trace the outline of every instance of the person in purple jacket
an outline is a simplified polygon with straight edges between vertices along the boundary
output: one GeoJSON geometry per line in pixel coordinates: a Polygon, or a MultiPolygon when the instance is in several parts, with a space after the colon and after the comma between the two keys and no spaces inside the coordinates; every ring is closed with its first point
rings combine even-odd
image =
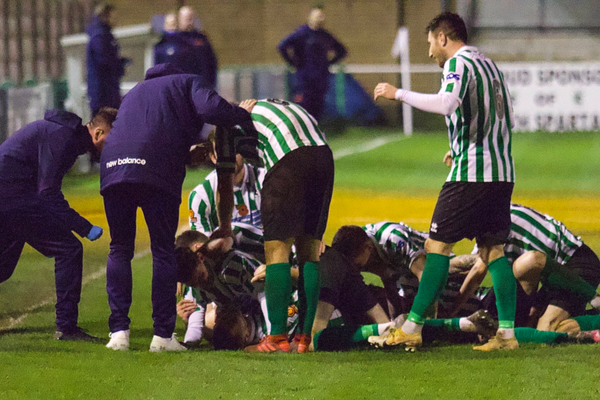
{"type": "Polygon", "coordinates": [[[325,94],[326,94],[329,75],[329,66],[342,60],[347,54],[346,48],[327,31],[323,27],[325,19],[325,14],[321,8],[315,7],[310,12],[307,24],[301,26],[295,31],[280,42],[277,49],[286,62],[296,69],[297,91],[294,101],[302,106],[319,121],[323,111],[325,94]]]}
{"type": "MultiPolygon", "coordinates": [[[[243,109],[230,104],[213,91],[203,88],[202,78],[196,75],[186,74],[171,64],[160,64],[147,71],[145,80],[137,85],[125,96],[110,136],[107,140],[101,158],[101,189],[111,236],[110,252],[107,263],[107,289],[111,315],[109,319],[111,338],[106,347],[116,350],[127,350],[129,346],[129,311],[132,301],[132,278],[131,263],[134,253],[137,207],[142,209],[150,236],[153,265],[152,294],[154,335],[150,348],[152,352],[186,350],[175,339],[177,269],[174,250],[175,234],[178,226],[182,187],[191,146],[207,140],[201,133],[204,123],[226,128],[238,125],[252,126],[250,115],[243,109]]],[[[233,205],[232,179],[235,160],[235,149],[231,143],[223,143],[227,135],[218,129],[216,138],[217,154],[218,187],[225,204],[233,205]]],[[[218,212],[221,227],[214,236],[231,236],[231,220],[232,208],[222,207],[218,212]]]]}
{"type": "Polygon", "coordinates": [[[32,123],[17,131],[0,145],[0,283],[6,281],[12,274],[16,267],[25,242],[45,256],[55,258],[56,312],[56,340],[90,340],[95,339],[77,326],[78,312],[82,283],[83,249],[81,242],[73,235],[72,231],[92,241],[102,236],[102,228],[93,225],[69,206],[61,191],[63,177],[75,162],[78,156],[87,152],[94,153],[100,152],[116,116],[116,110],[103,107],[85,127],[81,125],[81,119],[73,113],[56,110],[47,111],[43,120],[32,123]]]}

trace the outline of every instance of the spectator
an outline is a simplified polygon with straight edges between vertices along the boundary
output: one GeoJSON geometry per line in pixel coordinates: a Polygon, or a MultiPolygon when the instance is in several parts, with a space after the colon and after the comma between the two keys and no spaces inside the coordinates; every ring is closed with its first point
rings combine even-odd
{"type": "Polygon", "coordinates": [[[179,32],[175,34],[178,45],[173,56],[169,61],[185,72],[195,74],[201,76],[202,87],[209,89],[215,90],[217,81],[217,60],[206,34],[200,32],[195,28],[194,23],[195,14],[192,8],[185,6],[180,9],[178,15],[178,20],[179,32]]]}
{"type": "Polygon", "coordinates": [[[323,10],[319,8],[313,8],[309,14],[308,23],[300,27],[294,32],[283,40],[278,46],[278,50],[286,62],[296,69],[297,87],[295,100],[319,121],[322,114],[329,75],[329,66],[342,60],[347,54],[345,47],[323,28],[325,17],[323,10]]]}
{"type": "Polygon", "coordinates": [[[102,3],[95,8],[93,22],[85,29],[89,36],[89,40],[87,48],[87,75],[88,93],[92,115],[96,114],[102,107],[118,108],[121,102],[120,89],[120,80],[125,72],[125,67],[131,60],[119,56],[119,46],[111,32],[111,20],[114,7],[106,3],[102,3]]]}
{"type": "Polygon", "coordinates": [[[173,62],[174,58],[180,47],[180,42],[178,37],[177,14],[175,13],[170,13],[165,16],[163,32],[161,39],[154,47],[154,60],[155,64],[173,62]]]}

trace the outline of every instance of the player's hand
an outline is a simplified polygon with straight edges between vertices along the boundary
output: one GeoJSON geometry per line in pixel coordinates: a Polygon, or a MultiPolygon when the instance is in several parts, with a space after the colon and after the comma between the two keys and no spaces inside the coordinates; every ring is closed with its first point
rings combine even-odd
{"type": "Polygon", "coordinates": [[[452,159],[452,155],[451,151],[448,151],[445,155],[443,159],[443,161],[446,165],[447,167],[451,167],[453,158],[452,159]]]}
{"type": "Polygon", "coordinates": [[[255,270],[253,278],[251,279],[251,283],[253,283],[259,281],[264,281],[266,277],[266,264],[262,264],[255,270]]]}
{"type": "Polygon", "coordinates": [[[176,311],[177,309],[177,314],[183,321],[187,323],[191,314],[196,311],[198,306],[196,302],[191,300],[183,299],[177,304],[176,311]]]}
{"type": "Polygon", "coordinates": [[[243,101],[242,101],[239,106],[239,107],[243,108],[250,113],[257,102],[257,100],[253,99],[248,99],[243,101]]]}
{"type": "Polygon", "coordinates": [[[382,97],[392,100],[395,100],[395,96],[396,92],[398,89],[395,87],[387,83],[380,83],[375,87],[374,92],[374,100],[377,100],[377,98],[382,97]]]}
{"type": "Polygon", "coordinates": [[[97,226],[92,226],[92,227],[86,238],[91,241],[94,241],[98,239],[102,236],[103,232],[103,230],[101,227],[97,226]]]}

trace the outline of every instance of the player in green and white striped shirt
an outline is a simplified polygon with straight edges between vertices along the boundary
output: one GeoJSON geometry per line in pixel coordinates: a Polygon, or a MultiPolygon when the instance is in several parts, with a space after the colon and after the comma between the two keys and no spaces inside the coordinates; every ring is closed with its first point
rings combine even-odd
{"type": "Polygon", "coordinates": [[[596,289],[600,283],[600,261],[595,253],[577,236],[567,229],[563,223],[547,215],[526,206],[511,204],[511,231],[505,249],[506,256],[512,264],[514,273],[525,294],[529,296],[534,294],[544,299],[544,305],[548,304],[547,308],[539,310],[542,314],[538,321],[537,329],[547,331],[554,331],[562,321],[572,316],[583,315],[588,301],[596,308],[600,308],[600,298],[596,293],[596,289]],[[538,293],[540,281],[543,286],[538,293]]]}
{"type": "Polygon", "coordinates": [[[389,338],[389,345],[402,345],[413,349],[422,343],[421,331],[424,321],[424,313],[436,300],[448,277],[449,261],[454,244],[464,238],[476,238],[483,263],[489,266],[496,293],[499,313],[499,328],[497,336],[488,343],[475,349],[484,351],[519,348],[514,335],[514,323],[516,303],[516,284],[512,271],[503,251],[510,227],[510,201],[514,184],[514,167],[511,150],[512,108],[509,94],[502,75],[493,62],[467,43],[467,29],[460,15],[447,12],[435,17],[427,26],[430,56],[443,68],[442,86],[438,94],[423,94],[397,88],[387,83],[379,83],[374,91],[374,98],[382,97],[399,100],[424,111],[445,115],[449,134],[450,150],[443,159],[451,170],[439,196],[432,218],[426,248],[428,256],[418,293],[406,323],[389,338]]]}
{"type": "Polygon", "coordinates": [[[315,119],[301,107],[293,103],[281,100],[268,99],[259,101],[249,100],[242,102],[239,106],[250,112],[253,123],[258,136],[258,152],[267,170],[263,186],[261,211],[264,229],[266,264],[266,296],[271,329],[270,335],[261,343],[245,350],[264,352],[291,351],[286,335],[287,303],[291,293],[291,278],[289,258],[292,245],[296,246],[300,270],[299,291],[300,305],[299,309],[300,317],[298,344],[298,352],[308,351],[311,340],[311,332],[319,294],[319,252],[322,236],[325,231],[333,187],[333,156],[315,119]]]}

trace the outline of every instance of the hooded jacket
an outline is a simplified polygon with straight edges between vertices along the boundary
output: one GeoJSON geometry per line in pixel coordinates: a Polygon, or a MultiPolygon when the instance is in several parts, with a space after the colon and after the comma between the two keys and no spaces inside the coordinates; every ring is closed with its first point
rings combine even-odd
{"type": "Polygon", "coordinates": [[[227,128],[240,124],[251,124],[250,114],[242,108],[231,105],[214,91],[203,88],[201,78],[196,75],[184,74],[177,68],[170,64],[160,64],[148,70],[144,81],[138,84],[125,96],[112,129],[105,142],[101,157],[101,193],[115,184],[128,183],[139,183],[155,187],[180,198],[185,172],[185,167],[191,146],[206,140],[200,133],[205,123],[227,128]]]}
{"type": "Polygon", "coordinates": [[[109,107],[118,108],[121,100],[120,93],[120,79],[124,75],[126,59],[119,57],[119,46],[116,40],[112,34],[110,26],[96,17],[87,28],[86,31],[89,36],[89,40],[86,53],[87,57],[87,75],[88,95],[90,99],[90,109],[97,110],[102,107],[109,107]]]}
{"type": "Polygon", "coordinates": [[[52,213],[59,216],[69,228],[84,238],[93,226],[68,205],[61,190],[63,177],[74,164],[78,156],[95,149],[92,140],[86,127],[81,124],[82,120],[75,114],[57,110],[50,110],[45,113],[44,120],[34,122],[17,131],[0,145],[0,209],[10,210],[11,204],[27,202],[37,202],[37,206],[48,207],[52,213]]]}

